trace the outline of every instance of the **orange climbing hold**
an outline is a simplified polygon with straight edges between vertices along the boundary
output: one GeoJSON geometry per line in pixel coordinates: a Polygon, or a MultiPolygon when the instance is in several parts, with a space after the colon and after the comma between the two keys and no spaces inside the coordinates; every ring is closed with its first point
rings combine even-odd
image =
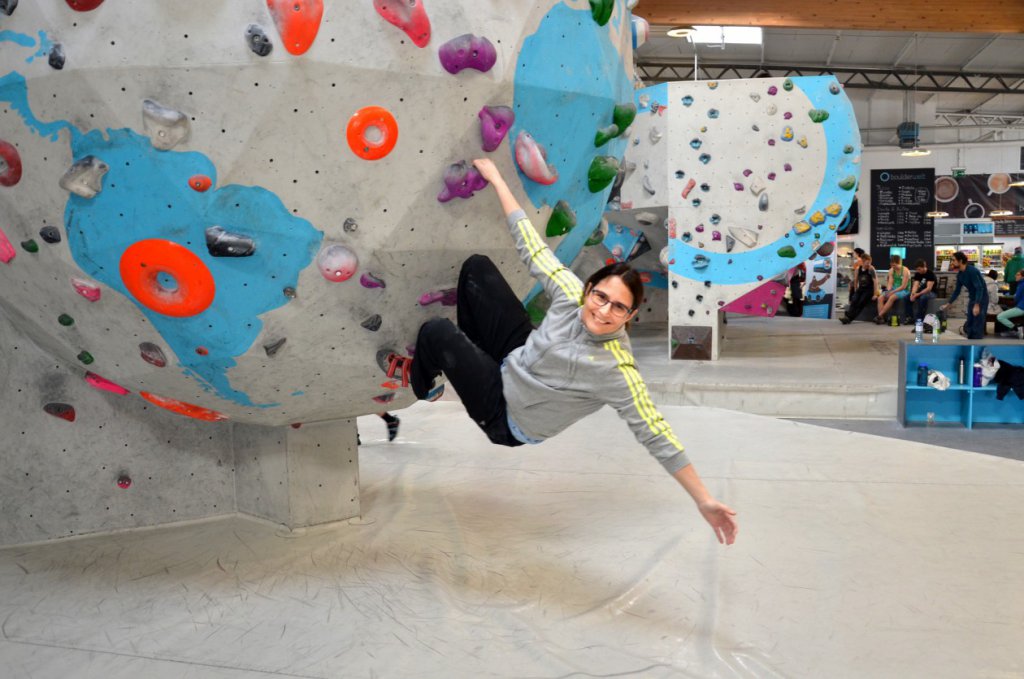
{"type": "Polygon", "coordinates": [[[122,280],[129,291],[140,304],[156,312],[173,317],[187,317],[197,315],[209,307],[215,296],[216,287],[212,274],[200,258],[185,247],[171,241],[156,239],[147,239],[133,244],[122,254],[120,262],[120,272],[122,280]]]}
{"type": "Polygon", "coordinates": [[[374,0],[374,8],[385,20],[403,30],[417,47],[424,47],[429,43],[431,35],[431,26],[422,0],[374,0]]]}
{"type": "Polygon", "coordinates": [[[286,50],[293,55],[302,55],[310,48],[316,37],[319,29],[323,13],[323,0],[267,0],[267,5],[286,50]]]}
{"type": "Polygon", "coordinates": [[[221,421],[228,419],[226,415],[213,410],[196,405],[161,396],[145,391],[140,391],[140,395],[149,402],[157,406],[178,414],[200,420],[212,422],[221,421]]]}
{"type": "Polygon", "coordinates": [[[105,0],[66,0],[69,7],[76,11],[83,12],[90,11],[96,9],[105,0]]]}
{"type": "Polygon", "coordinates": [[[393,115],[387,110],[378,106],[370,106],[359,110],[351,118],[348,123],[346,133],[348,143],[353,152],[358,156],[366,160],[378,160],[388,155],[396,145],[398,136],[398,125],[393,115]]]}
{"type": "Polygon", "coordinates": [[[189,180],[189,186],[194,190],[198,192],[205,192],[212,186],[212,182],[211,178],[205,175],[194,175],[189,180]]]}

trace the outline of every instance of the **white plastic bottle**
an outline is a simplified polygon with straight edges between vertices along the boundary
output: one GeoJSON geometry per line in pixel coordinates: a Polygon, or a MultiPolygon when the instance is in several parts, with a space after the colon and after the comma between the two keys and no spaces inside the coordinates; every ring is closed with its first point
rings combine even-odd
{"type": "Polygon", "coordinates": [[[919,318],[915,323],[915,343],[923,343],[923,321],[919,318]]]}

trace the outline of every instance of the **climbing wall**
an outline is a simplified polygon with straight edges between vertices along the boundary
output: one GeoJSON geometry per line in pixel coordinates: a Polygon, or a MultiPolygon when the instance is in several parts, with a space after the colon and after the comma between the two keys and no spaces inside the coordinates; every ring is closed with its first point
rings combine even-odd
{"type": "MultiPolygon", "coordinates": [[[[453,293],[461,260],[476,251],[492,256],[524,298],[532,287],[510,244],[497,202],[468,162],[484,154],[495,160],[560,258],[574,262],[599,224],[626,141],[632,99],[632,45],[643,26],[623,0],[513,2],[433,0],[327,3],[311,0],[248,0],[225,4],[165,3],[42,0],[0,4],[0,303],[0,323],[12,323],[54,359],[45,374],[27,375],[17,412],[41,414],[28,419],[0,413],[1,429],[110,426],[111,411],[92,416],[89,400],[124,401],[118,432],[129,445],[112,466],[134,460],[132,433],[146,430],[153,413],[171,411],[180,429],[216,444],[232,424],[266,428],[334,421],[408,405],[414,399],[387,355],[409,355],[421,322],[437,315],[454,316],[453,293]],[[54,400],[76,411],[74,422],[36,385],[59,379],[84,387],[54,400]]],[[[251,477],[260,488],[273,486],[280,456],[253,460],[251,477]]],[[[155,436],[149,450],[172,466],[186,461],[155,436]]],[[[91,474],[99,453],[82,443],[74,458],[91,474]]],[[[3,361],[20,361],[10,346],[0,345],[3,361]]],[[[20,453],[5,448],[4,462],[20,453]]]]}
{"type": "Polygon", "coordinates": [[[673,358],[711,359],[718,358],[721,311],[773,316],[782,302],[787,271],[800,262],[832,255],[837,227],[851,204],[860,175],[860,141],[852,106],[833,76],[703,82],[667,83],[637,92],[638,112],[626,158],[621,207],[636,212],[666,206],[668,214],[664,226],[668,236],[670,351],[673,358]]]}

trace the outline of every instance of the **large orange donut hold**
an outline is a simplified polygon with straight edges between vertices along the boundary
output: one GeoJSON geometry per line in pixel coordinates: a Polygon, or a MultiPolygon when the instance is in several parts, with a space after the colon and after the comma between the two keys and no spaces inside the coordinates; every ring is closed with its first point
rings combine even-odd
{"type": "Polygon", "coordinates": [[[348,143],[352,151],[358,156],[366,160],[378,160],[388,155],[394,148],[398,138],[398,125],[393,115],[387,110],[378,106],[371,106],[360,109],[352,116],[348,123],[346,133],[348,143]]]}
{"type": "Polygon", "coordinates": [[[142,305],[155,312],[172,317],[189,317],[201,313],[213,302],[216,288],[213,276],[199,257],[185,247],[171,241],[159,239],[147,239],[135,243],[128,247],[121,256],[119,268],[122,281],[135,299],[142,305]]]}

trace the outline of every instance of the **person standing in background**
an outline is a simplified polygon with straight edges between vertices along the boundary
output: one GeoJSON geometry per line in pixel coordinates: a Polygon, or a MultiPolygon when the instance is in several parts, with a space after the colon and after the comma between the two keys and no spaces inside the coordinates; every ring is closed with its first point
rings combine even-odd
{"type": "Polygon", "coordinates": [[[1016,277],[1017,272],[1024,271],[1024,254],[1022,254],[1022,247],[1019,246],[1014,249],[1014,254],[1007,262],[1004,268],[1004,279],[1010,285],[1009,295],[1015,295],[1020,280],[1016,277]]]}
{"type": "Polygon", "coordinates": [[[967,255],[961,251],[955,252],[950,264],[952,270],[957,272],[955,289],[948,302],[940,308],[945,311],[955,302],[962,289],[966,288],[968,292],[967,319],[964,329],[966,336],[970,339],[983,339],[985,330],[985,315],[988,305],[988,295],[984,277],[976,267],[968,261],[967,255]]]}

